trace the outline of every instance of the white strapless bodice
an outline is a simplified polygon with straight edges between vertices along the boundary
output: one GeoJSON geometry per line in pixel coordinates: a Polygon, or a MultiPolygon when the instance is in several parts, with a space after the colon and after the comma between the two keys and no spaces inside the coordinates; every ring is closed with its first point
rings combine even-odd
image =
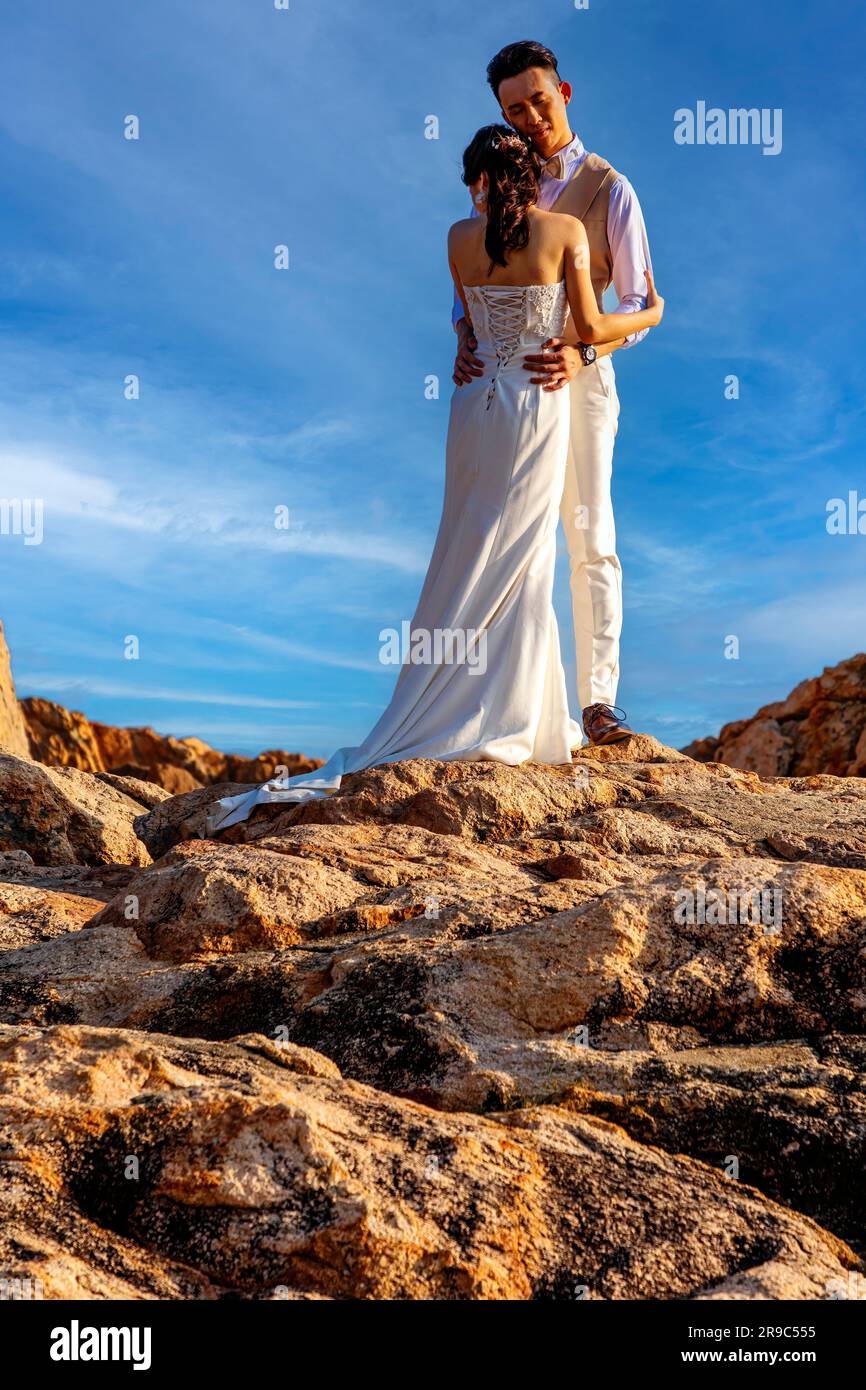
{"type": "Polygon", "coordinates": [[[516,286],[495,285],[464,287],[477,344],[476,354],[485,369],[483,379],[487,384],[486,408],[492,407],[499,380],[509,379],[522,390],[528,389],[529,378],[523,367],[523,356],[549,338],[563,336],[569,310],[565,280],[557,283],[516,286]]]}
{"type": "Polygon", "coordinates": [[[517,286],[494,285],[466,287],[465,292],[475,334],[481,352],[492,351],[499,359],[500,367],[510,360],[519,347],[533,345],[552,337],[560,337],[564,331],[569,310],[565,281],[553,284],[517,286]]]}

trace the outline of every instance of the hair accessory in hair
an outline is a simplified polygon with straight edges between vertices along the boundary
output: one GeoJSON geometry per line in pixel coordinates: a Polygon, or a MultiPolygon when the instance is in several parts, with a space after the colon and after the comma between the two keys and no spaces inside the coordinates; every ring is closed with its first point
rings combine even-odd
{"type": "Polygon", "coordinates": [[[518,135],[508,135],[500,136],[498,134],[492,137],[490,144],[492,149],[499,150],[512,151],[516,153],[523,153],[527,152],[527,146],[525,141],[518,135]]]}

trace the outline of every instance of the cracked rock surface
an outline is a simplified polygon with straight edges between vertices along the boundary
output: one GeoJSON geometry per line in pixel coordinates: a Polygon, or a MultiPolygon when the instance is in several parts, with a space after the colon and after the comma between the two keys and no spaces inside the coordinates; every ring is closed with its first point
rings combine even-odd
{"type": "Polygon", "coordinates": [[[216,839],[204,839],[208,802],[236,788],[216,785],[148,799],[133,778],[113,778],[1,756],[0,769],[13,791],[0,820],[0,1203],[0,1275],[41,1278],[47,1297],[534,1299],[822,1299],[836,1296],[866,1252],[862,1187],[866,1117],[866,779],[818,774],[784,779],[695,760],[642,735],[615,747],[582,750],[568,767],[412,761],[354,773],[330,799],[265,808],[216,839]]]}

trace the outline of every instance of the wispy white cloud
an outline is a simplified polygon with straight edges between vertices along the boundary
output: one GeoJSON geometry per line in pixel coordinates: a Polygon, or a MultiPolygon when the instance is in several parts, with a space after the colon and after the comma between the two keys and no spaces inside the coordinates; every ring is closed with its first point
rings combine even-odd
{"type": "Polygon", "coordinates": [[[226,623],[214,618],[209,625],[221,630],[238,644],[249,646],[258,651],[272,653],[280,656],[318,665],[362,671],[373,674],[390,674],[393,679],[393,667],[388,667],[381,662],[356,658],[340,652],[314,647],[272,634],[226,623]]]}
{"type": "Polygon", "coordinates": [[[149,477],[148,467],[122,483],[61,459],[33,451],[0,454],[0,496],[28,496],[43,500],[46,541],[52,540],[52,528],[64,526],[66,542],[78,535],[84,560],[93,547],[95,533],[107,530],[160,539],[166,544],[234,550],[241,564],[256,551],[338,559],[398,569],[414,575],[425,571],[424,553],[393,534],[344,529],[315,502],[304,516],[304,504],[289,509],[289,527],[277,526],[276,507],[286,506],[282,501],[268,503],[261,481],[255,502],[226,488],[216,500],[194,479],[149,477]]]}
{"type": "Polygon", "coordinates": [[[16,675],[16,683],[20,695],[32,692],[47,698],[51,695],[115,697],[129,701],[163,701],[199,705],[234,706],[253,709],[321,709],[321,702],[284,699],[215,691],[193,691],[162,687],[137,686],[134,682],[124,683],[106,681],[92,676],[60,675],[26,670],[16,675]]]}
{"type": "MultiPolygon", "coordinates": [[[[866,647],[866,584],[856,581],[836,584],[823,584],[820,588],[798,587],[790,594],[744,610],[740,623],[743,637],[785,654],[788,659],[802,662],[803,674],[807,674],[816,663],[815,653],[822,653],[818,660],[821,665],[847,658],[866,647]]],[[[866,538],[863,542],[866,553],[866,538]]]]}
{"type": "Polygon", "coordinates": [[[346,443],[351,439],[358,437],[357,425],[343,418],[326,418],[308,421],[294,429],[279,433],[228,433],[224,436],[226,444],[246,450],[253,450],[264,455],[275,455],[294,454],[302,457],[319,452],[327,446],[346,443]]]}

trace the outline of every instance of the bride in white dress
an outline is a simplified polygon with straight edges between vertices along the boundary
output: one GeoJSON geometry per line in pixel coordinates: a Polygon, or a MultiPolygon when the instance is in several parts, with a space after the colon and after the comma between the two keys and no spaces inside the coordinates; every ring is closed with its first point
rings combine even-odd
{"type": "Polygon", "coordinates": [[[258,805],[333,794],[345,774],[376,765],[412,758],[565,764],[584,740],[580,726],[570,717],[552,597],[558,521],[569,435],[568,391],[546,391],[530,382],[522,358],[554,337],[562,337],[570,308],[579,337],[589,344],[608,342],[659,323],[664,305],[648,277],[647,309],[633,314],[600,314],[591,284],[586,233],[578,219],[536,208],[538,164],[529,142],[503,125],[481,129],[464,153],[464,176],[479,215],[457,223],[449,231],[450,267],[475,336],[484,374],[454,390],[448,431],[444,504],[434,551],[410,628],[411,640],[388,707],[360,746],[341,748],[317,771],[274,780],[213,804],[207,823],[209,834],[245,820],[258,805]]]}

